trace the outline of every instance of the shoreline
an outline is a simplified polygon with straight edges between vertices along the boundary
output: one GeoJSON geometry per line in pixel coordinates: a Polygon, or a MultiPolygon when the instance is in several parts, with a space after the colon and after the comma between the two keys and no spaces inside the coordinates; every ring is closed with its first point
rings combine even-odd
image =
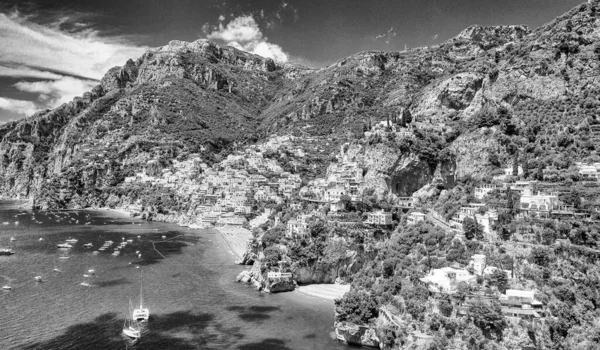
{"type": "Polygon", "coordinates": [[[214,231],[216,231],[218,236],[221,238],[229,249],[229,252],[233,255],[235,259],[234,263],[240,261],[246,252],[246,248],[248,240],[252,238],[252,232],[242,227],[228,226],[224,226],[222,227],[213,227],[214,231]]]}
{"type": "Polygon", "coordinates": [[[329,301],[333,301],[342,297],[346,293],[350,290],[350,285],[330,284],[312,284],[310,285],[305,285],[297,287],[294,291],[294,293],[302,294],[302,295],[316,298],[329,301]]]}

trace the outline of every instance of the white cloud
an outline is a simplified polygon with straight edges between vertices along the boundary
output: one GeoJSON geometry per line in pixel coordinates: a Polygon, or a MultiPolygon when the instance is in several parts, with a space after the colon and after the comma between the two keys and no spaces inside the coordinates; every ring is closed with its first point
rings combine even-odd
{"type": "Polygon", "coordinates": [[[377,40],[383,39],[386,44],[390,44],[391,39],[395,37],[397,34],[398,33],[394,32],[394,28],[392,26],[388,31],[382,34],[379,34],[374,37],[376,41],[377,40]]]}
{"type": "MultiPolygon", "coordinates": [[[[123,42],[122,38],[116,37],[109,38],[99,36],[98,32],[91,29],[87,29],[76,33],[61,31],[58,25],[44,26],[31,22],[28,18],[15,13],[8,15],[0,13],[0,31],[2,39],[2,45],[0,45],[0,62],[5,64],[40,67],[40,68],[99,80],[107,70],[117,65],[122,65],[130,58],[135,58],[144,53],[145,49],[123,42]]],[[[68,19],[62,18],[60,22],[62,23],[68,19]]]]}
{"type": "Polygon", "coordinates": [[[31,115],[38,109],[34,103],[30,101],[20,100],[8,98],[0,97],[0,110],[5,110],[17,114],[24,116],[28,116],[31,115]]]}
{"type": "Polygon", "coordinates": [[[46,71],[34,69],[27,67],[8,67],[0,65],[0,76],[6,77],[23,78],[28,78],[51,79],[61,79],[62,75],[46,71]]]}
{"type": "Polygon", "coordinates": [[[123,65],[128,59],[140,57],[146,49],[129,43],[119,36],[101,36],[99,32],[92,27],[80,21],[81,17],[64,15],[45,25],[37,24],[31,20],[36,16],[25,16],[16,12],[9,14],[0,13],[0,76],[33,79],[44,79],[44,81],[22,81],[13,86],[22,91],[37,94],[37,102],[2,98],[1,108],[22,115],[32,114],[36,109],[52,108],[69,101],[89,90],[96,84],[94,80],[100,80],[111,67],[123,65]]]}
{"type": "Polygon", "coordinates": [[[207,35],[207,39],[224,41],[226,44],[251,53],[270,58],[280,62],[287,62],[289,57],[278,44],[268,43],[268,38],[264,36],[257,23],[251,15],[236,17],[225,26],[220,22],[218,28],[207,35]]]}
{"type": "Polygon", "coordinates": [[[66,76],[56,80],[29,82],[20,82],[13,85],[18,89],[18,90],[31,93],[38,94],[40,102],[43,102],[48,108],[53,108],[70,101],[76,96],[80,96],[83,92],[91,90],[97,83],[95,81],[78,79],[66,76]]]}

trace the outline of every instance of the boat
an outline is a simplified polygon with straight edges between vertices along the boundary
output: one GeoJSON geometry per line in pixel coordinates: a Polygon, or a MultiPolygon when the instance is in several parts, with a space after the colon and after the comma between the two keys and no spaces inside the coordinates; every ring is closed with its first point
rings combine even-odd
{"type": "Polygon", "coordinates": [[[4,290],[10,290],[13,288],[11,287],[12,286],[6,285],[2,287],[4,290]]]}
{"type": "Polygon", "coordinates": [[[133,315],[133,320],[143,322],[147,322],[149,318],[149,310],[148,308],[144,308],[143,303],[143,274],[141,268],[140,270],[140,274],[141,278],[140,285],[140,304],[139,308],[134,309],[133,312],[132,317],[133,315]]]}
{"type": "Polygon", "coordinates": [[[3,225],[9,225],[9,222],[3,222],[3,225]]]}
{"type": "Polygon", "coordinates": [[[91,274],[95,274],[95,270],[93,269],[88,269],[88,273],[91,274]]]}
{"type": "Polygon", "coordinates": [[[0,249],[0,255],[10,255],[14,254],[13,250],[8,248],[3,248],[5,249],[0,249]]]}
{"type": "Polygon", "coordinates": [[[95,251],[91,254],[95,255],[99,254],[99,251],[95,251]]]}
{"type": "Polygon", "coordinates": [[[16,240],[13,236],[12,238],[11,236],[10,241],[15,241],[16,240]]]}
{"type": "Polygon", "coordinates": [[[89,283],[83,282],[81,283],[79,284],[83,286],[90,287],[91,285],[89,283]]]}
{"type": "Polygon", "coordinates": [[[72,245],[71,245],[67,243],[60,243],[62,244],[57,244],[57,247],[60,248],[66,249],[71,248],[72,248],[72,245]]]}
{"type": "MultiPolygon", "coordinates": [[[[140,325],[134,321],[135,320],[128,317],[124,320],[123,333],[124,334],[130,338],[137,340],[141,335],[140,325]]],[[[129,310],[131,310],[132,306],[131,299],[129,305],[129,310]]]]}
{"type": "Polygon", "coordinates": [[[60,256],[59,259],[64,260],[66,260],[70,258],[69,256],[60,256]]]}
{"type": "Polygon", "coordinates": [[[87,243],[83,245],[85,248],[89,248],[93,247],[93,244],[91,243],[87,243]]]}
{"type": "Polygon", "coordinates": [[[38,282],[42,282],[43,280],[41,276],[36,276],[35,275],[34,280],[38,282]]]}
{"type": "Polygon", "coordinates": [[[60,269],[56,268],[54,268],[53,271],[58,272],[62,272],[60,269]]]}
{"type": "Polygon", "coordinates": [[[77,239],[70,238],[66,240],[66,242],[71,243],[77,243],[78,241],[78,239],[77,239]]]}
{"type": "Polygon", "coordinates": [[[39,239],[39,241],[43,241],[44,240],[41,236],[39,239]]]}
{"type": "Polygon", "coordinates": [[[120,255],[120,251],[119,250],[115,250],[112,254],[114,256],[119,256],[120,255]]]}

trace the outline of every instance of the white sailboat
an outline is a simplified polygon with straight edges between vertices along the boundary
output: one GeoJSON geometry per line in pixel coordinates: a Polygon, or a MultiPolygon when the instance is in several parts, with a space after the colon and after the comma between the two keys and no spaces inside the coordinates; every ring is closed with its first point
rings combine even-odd
{"type": "MultiPolygon", "coordinates": [[[[130,338],[137,340],[141,335],[141,330],[139,326],[134,320],[127,317],[124,322],[123,330],[123,334],[124,334],[130,338]]],[[[129,311],[131,311],[132,307],[131,299],[130,298],[129,307],[129,311]]]]}
{"type": "Polygon", "coordinates": [[[140,304],[139,308],[134,309],[133,314],[133,320],[143,322],[147,322],[149,318],[149,312],[148,308],[144,308],[143,305],[143,276],[141,268],[140,271],[141,276],[140,291],[140,304]]]}

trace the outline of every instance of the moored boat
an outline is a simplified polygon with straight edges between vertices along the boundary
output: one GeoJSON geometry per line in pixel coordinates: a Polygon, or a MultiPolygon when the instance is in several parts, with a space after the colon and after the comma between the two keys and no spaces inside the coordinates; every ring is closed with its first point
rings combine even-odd
{"type": "Polygon", "coordinates": [[[71,245],[67,243],[60,243],[62,244],[57,244],[57,247],[60,248],[66,249],[71,248],[72,248],[72,245],[71,245]]]}
{"type": "MultiPolygon", "coordinates": [[[[139,324],[132,319],[127,316],[127,317],[124,322],[123,330],[123,334],[134,340],[136,340],[141,337],[141,328],[139,324]]],[[[131,311],[132,307],[131,301],[130,299],[129,307],[129,311],[131,311]]]]}
{"type": "Polygon", "coordinates": [[[143,274],[141,268],[140,271],[141,278],[140,287],[140,304],[139,308],[134,309],[133,312],[132,317],[133,315],[133,320],[143,322],[147,322],[149,318],[149,310],[148,308],[144,308],[143,303],[143,274]]]}
{"type": "Polygon", "coordinates": [[[0,255],[10,255],[14,254],[14,251],[12,249],[6,248],[2,248],[4,249],[0,249],[0,255]]]}

